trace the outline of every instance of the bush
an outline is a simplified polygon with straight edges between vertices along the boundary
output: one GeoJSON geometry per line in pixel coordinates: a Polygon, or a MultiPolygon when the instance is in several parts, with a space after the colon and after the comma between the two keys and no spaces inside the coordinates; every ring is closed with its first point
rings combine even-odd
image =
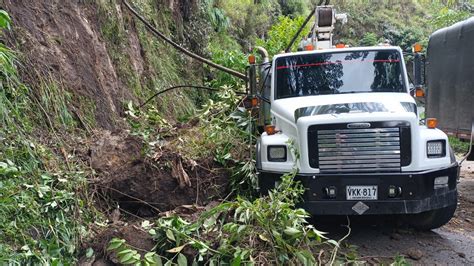
{"type": "MultiPolygon", "coordinates": [[[[252,201],[239,197],[234,202],[225,202],[201,214],[196,222],[190,223],[177,216],[157,219],[155,226],[150,226],[146,228],[156,241],[156,249],[149,252],[149,256],[154,256],[154,261],[174,262],[180,265],[195,263],[202,263],[212,265],[219,265],[224,264],[239,265],[243,264],[312,265],[316,264],[315,254],[326,244],[330,247],[339,244],[332,240],[325,240],[324,233],[317,230],[305,220],[309,217],[305,210],[296,208],[296,204],[304,192],[302,185],[293,181],[296,171],[283,176],[281,184],[266,196],[252,201]],[[189,248],[195,251],[190,255],[189,248]]],[[[147,257],[142,257],[122,240],[114,238],[109,245],[109,250],[115,251],[122,263],[131,264],[144,261],[147,257]]]]}
{"type": "Polygon", "coordinates": [[[361,39],[360,44],[362,46],[374,46],[380,43],[380,39],[375,33],[369,32],[364,35],[365,36],[361,39]]]}
{"type": "MultiPolygon", "coordinates": [[[[305,18],[301,16],[297,17],[293,19],[288,17],[282,17],[284,16],[278,18],[278,22],[273,25],[267,34],[267,38],[261,39],[257,39],[256,45],[266,48],[271,56],[278,54],[286,49],[290,42],[293,37],[304,22],[305,18]]],[[[299,37],[290,49],[294,51],[298,46],[301,39],[308,34],[311,26],[309,22],[307,26],[301,33],[299,37]]]]}

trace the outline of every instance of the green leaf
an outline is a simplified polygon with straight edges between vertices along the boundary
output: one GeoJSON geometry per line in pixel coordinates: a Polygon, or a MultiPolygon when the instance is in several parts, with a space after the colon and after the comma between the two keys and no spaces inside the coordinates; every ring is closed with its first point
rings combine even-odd
{"type": "Polygon", "coordinates": [[[107,249],[107,251],[118,249],[125,241],[126,240],[115,238],[113,238],[109,243],[109,245],[107,249]]]}
{"type": "Polygon", "coordinates": [[[234,258],[231,263],[231,266],[239,266],[241,263],[241,258],[242,257],[238,256],[234,258]]]}
{"type": "Polygon", "coordinates": [[[10,27],[11,19],[8,13],[4,10],[0,10],[0,28],[7,29],[11,28],[10,27]]]}
{"type": "Polygon", "coordinates": [[[159,258],[161,263],[161,258],[158,257],[155,252],[149,252],[144,255],[144,260],[149,263],[153,265],[157,264],[156,263],[159,258]]]}
{"type": "Polygon", "coordinates": [[[308,265],[308,262],[306,257],[300,252],[296,252],[295,254],[299,261],[304,265],[308,265]]]}
{"type": "Polygon", "coordinates": [[[94,251],[93,249],[89,247],[86,252],[86,258],[91,258],[93,256],[94,252],[94,251]]]}
{"type": "Polygon", "coordinates": [[[284,231],[285,234],[292,236],[296,235],[301,233],[301,231],[293,227],[287,227],[284,231]]]}
{"type": "Polygon", "coordinates": [[[119,259],[120,263],[124,263],[123,264],[130,260],[136,253],[134,253],[134,251],[130,249],[126,249],[116,254],[119,259]]]}
{"type": "Polygon", "coordinates": [[[237,233],[240,234],[246,227],[246,225],[240,225],[238,228],[237,233]]]}
{"type": "Polygon", "coordinates": [[[178,257],[177,261],[179,266],[187,266],[187,259],[185,255],[184,257],[184,255],[180,253],[178,256],[178,257]]]}
{"type": "Polygon", "coordinates": [[[173,233],[169,228],[167,231],[166,229],[166,235],[168,239],[176,242],[176,240],[173,233]]]}

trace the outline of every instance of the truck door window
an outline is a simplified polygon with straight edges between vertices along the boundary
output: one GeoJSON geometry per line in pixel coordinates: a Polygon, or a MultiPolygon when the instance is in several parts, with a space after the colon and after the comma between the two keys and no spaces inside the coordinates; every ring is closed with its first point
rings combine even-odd
{"type": "Polygon", "coordinates": [[[303,96],[329,94],[374,92],[406,92],[405,86],[403,80],[400,53],[395,50],[382,50],[378,51],[367,51],[345,52],[296,55],[276,59],[276,99],[303,96]]]}

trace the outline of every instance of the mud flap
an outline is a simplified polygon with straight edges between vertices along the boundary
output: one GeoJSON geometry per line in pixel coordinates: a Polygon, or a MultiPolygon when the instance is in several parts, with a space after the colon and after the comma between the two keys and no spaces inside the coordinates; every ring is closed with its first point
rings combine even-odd
{"type": "Polygon", "coordinates": [[[471,152],[467,158],[468,161],[474,161],[474,145],[472,145],[470,151],[471,149],[471,152]]]}

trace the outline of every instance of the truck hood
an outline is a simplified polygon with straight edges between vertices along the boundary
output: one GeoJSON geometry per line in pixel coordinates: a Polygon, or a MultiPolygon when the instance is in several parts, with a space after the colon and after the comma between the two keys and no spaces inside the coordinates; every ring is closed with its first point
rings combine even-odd
{"type": "Polygon", "coordinates": [[[277,100],[272,102],[272,111],[273,115],[284,120],[288,123],[296,123],[298,119],[302,117],[322,115],[348,113],[352,114],[363,113],[367,113],[384,112],[393,113],[416,112],[416,104],[412,96],[406,93],[356,93],[352,94],[347,94],[325,95],[297,97],[277,100]]]}

